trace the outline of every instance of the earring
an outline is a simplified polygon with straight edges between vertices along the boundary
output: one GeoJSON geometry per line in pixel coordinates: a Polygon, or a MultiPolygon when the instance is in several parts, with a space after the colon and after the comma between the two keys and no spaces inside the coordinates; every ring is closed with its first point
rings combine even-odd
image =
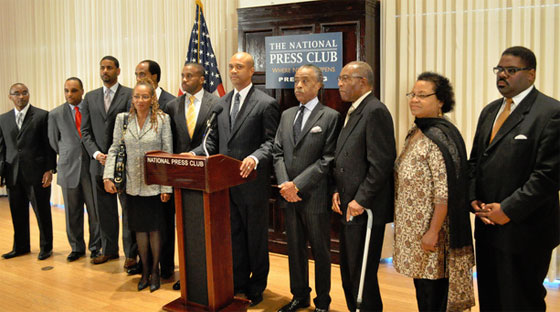
{"type": "Polygon", "coordinates": [[[439,108],[438,115],[438,117],[442,117],[443,115],[441,108],[439,108]]]}

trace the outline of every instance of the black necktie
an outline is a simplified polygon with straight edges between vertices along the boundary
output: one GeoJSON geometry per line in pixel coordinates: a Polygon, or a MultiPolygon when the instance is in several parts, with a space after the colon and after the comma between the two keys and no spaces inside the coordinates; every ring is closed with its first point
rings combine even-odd
{"type": "Polygon", "coordinates": [[[302,127],[303,121],[303,115],[305,108],[302,104],[299,108],[299,112],[294,124],[293,129],[294,138],[294,142],[297,142],[301,134],[302,127]]]}
{"type": "Polygon", "coordinates": [[[230,128],[233,129],[234,123],[237,115],[239,111],[240,101],[240,95],[238,92],[235,96],[233,106],[230,115],[230,128]]]}

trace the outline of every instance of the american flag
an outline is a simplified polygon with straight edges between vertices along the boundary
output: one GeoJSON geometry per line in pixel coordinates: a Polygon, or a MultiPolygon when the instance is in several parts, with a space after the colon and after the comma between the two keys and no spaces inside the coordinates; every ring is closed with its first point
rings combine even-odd
{"type": "MultiPolygon", "coordinates": [[[[225,94],[220,74],[218,68],[215,55],[211,43],[208,29],[202,11],[202,4],[200,0],[196,0],[196,17],[190,37],[188,51],[185,63],[200,63],[205,69],[205,80],[204,89],[213,94],[217,90],[220,97],[225,94]]],[[[182,89],[179,93],[182,94],[182,89]]]]}

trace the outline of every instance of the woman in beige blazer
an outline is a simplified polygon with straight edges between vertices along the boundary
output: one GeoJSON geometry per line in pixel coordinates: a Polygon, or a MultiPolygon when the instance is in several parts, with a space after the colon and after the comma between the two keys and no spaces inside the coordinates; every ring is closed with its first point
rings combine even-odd
{"type": "Polygon", "coordinates": [[[117,192],[113,179],[117,151],[121,138],[124,138],[127,156],[126,161],[126,196],[129,209],[129,228],[136,233],[139,253],[142,261],[142,276],[138,284],[139,291],[150,285],[150,292],[157,290],[160,286],[159,262],[161,245],[161,231],[164,221],[162,202],[168,201],[173,187],[156,185],[147,185],[144,181],[144,172],[143,159],[146,152],[154,150],[160,150],[172,153],[172,137],[169,116],[160,110],[154,87],[149,79],[142,79],[136,85],[133,92],[131,109],[129,113],[121,113],[117,115],[114,129],[113,142],[109,150],[104,172],[104,186],[106,191],[110,193],[117,192]],[[128,115],[127,128],[123,135],[123,120],[128,115]],[[150,250],[153,258],[151,269],[149,257],[150,250]]]}

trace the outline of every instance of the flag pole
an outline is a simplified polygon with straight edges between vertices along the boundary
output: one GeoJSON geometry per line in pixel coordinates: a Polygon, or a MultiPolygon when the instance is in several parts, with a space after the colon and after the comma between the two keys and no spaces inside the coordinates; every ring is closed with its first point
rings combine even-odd
{"type": "Polygon", "coordinates": [[[198,27],[198,33],[197,52],[197,63],[200,63],[200,44],[201,20],[201,16],[203,8],[202,2],[200,0],[196,0],[196,4],[199,8],[199,10],[197,10],[198,16],[197,15],[198,27]]]}

